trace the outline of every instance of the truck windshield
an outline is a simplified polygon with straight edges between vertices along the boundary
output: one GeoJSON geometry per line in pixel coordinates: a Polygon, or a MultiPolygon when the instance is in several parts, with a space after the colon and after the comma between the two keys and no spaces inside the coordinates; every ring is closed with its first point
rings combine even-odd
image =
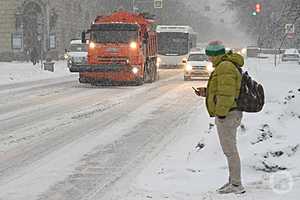
{"type": "Polygon", "coordinates": [[[132,41],[136,41],[138,36],[138,35],[137,31],[116,30],[115,30],[95,30],[97,31],[92,31],[91,38],[92,41],[98,43],[128,43],[132,41]]]}
{"type": "Polygon", "coordinates": [[[188,53],[189,46],[188,41],[188,35],[187,33],[169,32],[162,32],[158,34],[158,53],[162,55],[168,55],[172,54],[177,55],[184,55],[188,53]]]}

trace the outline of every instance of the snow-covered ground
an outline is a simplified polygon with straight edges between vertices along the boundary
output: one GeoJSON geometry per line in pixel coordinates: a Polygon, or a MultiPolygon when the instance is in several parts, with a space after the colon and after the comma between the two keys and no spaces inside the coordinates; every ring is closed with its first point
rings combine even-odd
{"type": "Polygon", "coordinates": [[[1,69],[0,78],[0,85],[16,83],[29,81],[33,81],[52,78],[56,77],[69,76],[70,76],[70,73],[67,67],[67,65],[66,61],[55,61],[54,68],[54,72],[47,71],[42,69],[42,67],[38,62],[35,66],[30,62],[26,63],[22,62],[7,62],[9,63],[4,62],[0,62],[0,71],[1,69]]]}
{"type": "MultiPolygon", "coordinates": [[[[126,200],[154,199],[199,200],[228,199],[275,200],[279,199],[290,200],[299,199],[300,191],[300,135],[299,131],[300,115],[300,65],[293,63],[282,63],[276,68],[272,65],[274,57],[267,59],[247,59],[248,70],[253,77],[264,85],[266,96],[266,104],[262,112],[255,114],[244,114],[243,125],[239,130],[239,146],[242,162],[243,180],[247,193],[243,195],[218,195],[213,192],[227,181],[227,168],[226,161],[220,147],[213,120],[208,120],[204,105],[200,104],[191,114],[185,125],[175,130],[174,134],[179,133],[174,142],[168,145],[137,177],[127,192],[126,200]],[[199,141],[206,146],[199,151],[194,148],[199,141]]],[[[116,197],[111,199],[121,199],[118,195],[119,188],[115,188],[116,197]]]]}
{"type": "Polygon", "coordinates": [[[85,199],[110,200],[138,200],[151,199],[190,200],[239,199],[296,200],[300,194],[300,136],[299,132],[300,112],[300,65],[291,63],[281,63],[276,69],[272,64],[273,58],[265,59],[247,59],[247,65],[251,75],[265,86],[266,104],[263,111],[257,114],[244,114],[243,125],[239,130],[239,146],[242,162],[243,180],[247,193],[243,195],[217,195],[213,191],[227,181],[227,164],[219,144],[213,119],[208,118],[203,99],[194,95],[191,88],[207,84],[199,81],[183,82],[183,75],[169,71],[163,71],[161,81],[139,87],[108,87],[100,88],[79,84],[75,75],[71,76],[64,64],[58,64],[62,71],[56,73],[41,71],[29,64],[1,63],[0,67],[5,70],[0,83],[6,86],[0,86],[0,200],[46,199],[65,200],[85,199]],[[38,79],[56,80],[58,76],[63,77],[64,82],[50,85],[46,82],[28,83],[38,79]],[[14,79],[20,82],[25,81],[23,87],[9,87],[4,84],[15,83],[14,79]],[[205,145],[203,149],[196,151],[195,147],[199,141],[205,145]],[[27,76],[21,71],[16,69],[26,69],[27,76]],[[12,81],[9,74],[14,74],[12,81]]]}

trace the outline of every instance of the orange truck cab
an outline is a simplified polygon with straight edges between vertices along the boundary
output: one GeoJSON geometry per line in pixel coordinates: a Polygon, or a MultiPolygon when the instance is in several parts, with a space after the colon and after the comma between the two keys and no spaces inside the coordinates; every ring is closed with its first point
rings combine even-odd
{"type": "Polygon", "coordinates": [[[124,12],[116,12],[108,16],[98,16],[88,31],[82,33],[82,41],[84,44],[88,40],[88,47],[87,64],[79,65],[75,65],[70,68],[70,72],[79,72],[79,80],[81,83],[102,84],[129,84],[140,85],[146,82],[154,82],[158,77],[157,50],[157,37],[156,32],[152,30],[153,20],[147,19],[144,15],[140,14],[124,12]],[[87,40],[85,36],[89,36],[87,40]]]}

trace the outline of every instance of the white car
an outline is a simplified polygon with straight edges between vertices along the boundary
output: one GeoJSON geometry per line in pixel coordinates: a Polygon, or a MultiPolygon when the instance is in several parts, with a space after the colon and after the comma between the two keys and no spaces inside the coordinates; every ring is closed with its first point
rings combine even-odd
{"type": "Polygon", "coordinates": [[[288,61],[297,61],[300,65],[300,55],[298,50],[296,49],[286,49],[282,56],[282,60],[283,62],[288,61]]]}
{"type": "Polygon", "coordinates": [[[87,44],[84,44],[80,41],[82,40],[72,40],[70,43],[69,49],[67,51],[66,49],[65,58],[67,61],[69,69],[72,65],[74,65],[87,64],[87,53],[88,55],[87,48],[87,44]]]}
{"type": "Polygon", "coordinates": [[[195,52],[190,52],[187,59],[182,61],[185,64],[184,69],[184,79],[185,81],[190,80],[195,77],[199,78],[203,78],[208,79],[213,69],[212,63],[208,61],[208,58],[204,51],[199,51],[195,52]]]}

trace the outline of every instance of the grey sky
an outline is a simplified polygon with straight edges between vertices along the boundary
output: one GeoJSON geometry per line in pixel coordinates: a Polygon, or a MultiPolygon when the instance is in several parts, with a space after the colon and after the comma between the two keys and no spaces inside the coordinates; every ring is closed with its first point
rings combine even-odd
{"type": "Polygon", "coordinates": [[[186,4],[201,12],[205,13],[205,16],[212,20],[214,25],[213,30],[215,31],[208,36],[203,37],[204,40],[212,40],[217,39],[222,41],[229,46],[236,46],[238,47],[248,45],[252,43],[245,33],[243,33],[237,25],[237,19],[235,18],[233,13],[227,10],[222,5],[224,2],[224,0],[185,0],[186,4]],[[205,11],[205,6],[210,6],[210,11],[205,11]]]}

